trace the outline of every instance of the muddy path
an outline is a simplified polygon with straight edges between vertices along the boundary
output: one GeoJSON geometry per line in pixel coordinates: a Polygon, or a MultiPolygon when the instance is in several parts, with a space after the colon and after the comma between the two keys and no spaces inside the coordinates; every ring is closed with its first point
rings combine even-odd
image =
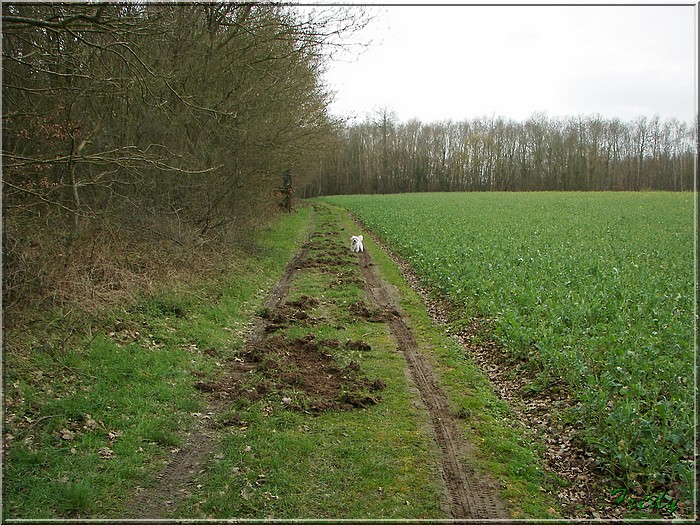
{"type": "MultiPolygon", "coordinates": [[[[308,326],[324,321],[310,316],[317,299],[304,295],[292,301],[288,296],[297,276],[306,269],[330,273],[338,277],[339,287],[343,282],[363,286],[367,298],[376,308],[368,308],[362,303],[347,306],[352,314],[367,321],[386,323],[398,350],[404,356],[407,373],[424,408],[428,413],[433,438],[439,449],[446,517],[454,519],[488,519],[508,517],[496,483],[473,469],[468,460],[473,451],[460,430],[457,415],[450,410],[446,396],[437,384],[431,366],[421,353],[417,339],[397,305],[392,287],[385,282],[372,262],[370,251],[365,251],[350,258],[351,266],[357,265],[354,276],[339,271],[349,255],[345,241],[337,234],[322,233],[324,224],[316,224],[297,254],[289,261],[281,278],[262,305],[262,314],[254,317],[252,330],[241,352],[229,360],[226,372],[215,380],[195,382],[194,387],[204,394],[205,406],[202,414],[193,414],[198,422],[180,447],[171,450],[171,456],[152,486],[140,489],[125,506],[125,517],[136,519],[162,519],[171,517],[184,498],[199,491],[198,480],[220,448],[221,428],[217,424],[217,416],[223,413],[232,401],[258,402],[271,391],[284,391],[291,386],[304,392],[304,405],[297,406],[292,398],[285,398],[287,408],[313,414],[330,410],[351,410],[368,407],[381,401],[381,392],[386,386],[381,380],[365,377],[359,367],[340,366],[329,356],[342,345],[353,345],[356,350],[364,350],[365,342],[317,339],[313,335],[291,338],[284,335],[284,326],[308,326]],[[250,371],[265,379],[259,383],[249,383],[250,371]]],[[[315,222],[323,219],[316,213],[315,222]]]]}
{"type": "Polygon", "coordinates": [[[472,452],[472,447],[466,442],[458,428],[457,417],[449,408],[447,398],[437,384],[430,364],[423,358],[415,337],[393,299],[389,286],[384,282],[375,269],[368,251],[360,252],[358,260],[365,280],[367,293],[378,308],[385,313],[392,334],[396,341],[399,350],[404,354],[411,377],[420,394],[423,403],[429,413],[433,433],[441,451],[441,469],[450,513],[454,519],[490,519],[507,517],[504,505],[497,496],[497,489],[494,482],[478,474],[470,467],[464,463],[462,458],[468,457],[472,452]]]}

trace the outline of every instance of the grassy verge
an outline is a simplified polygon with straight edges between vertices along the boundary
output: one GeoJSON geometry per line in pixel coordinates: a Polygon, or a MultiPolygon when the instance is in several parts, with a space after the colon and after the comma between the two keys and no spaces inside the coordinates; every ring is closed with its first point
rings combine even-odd
{"type": "MultiPolygon", "coordinates": [[[[202,409],[202,399],[193,387],[193,374],[206,375],[223,366],[217,356],[227,347],[243,344],[251,314],[279,277],[305,231],[310,211],[307,207],[293,216],[284,218],[262,235],[257,255],[245,253],[218,278],[190,285],[173,285],[160,294],[123,309],[105,313],[103,324],[111,327],[107,332],[68,345],[23,345],[24,350],[6,350],[3,357],[4,405],[3,518],[52,518],[101,517],[120,513],[122,501],[133,493],[134,488],[148,482],[162,466],[195,419],[190,415],[202,409]]],[[[31,342],[32,333],[16,334],[5,332],[5,343],[16,335],[31,342]]]]}

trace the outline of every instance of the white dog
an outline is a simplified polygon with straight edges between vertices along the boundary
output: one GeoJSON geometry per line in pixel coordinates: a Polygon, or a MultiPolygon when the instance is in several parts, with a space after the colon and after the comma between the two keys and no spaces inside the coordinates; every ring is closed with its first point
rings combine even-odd
{"type": "Polygon", "coordinates": [[[358,236],[352,236],[351,239],[351,244],[350,246],[351,252],[364,252],[363,237],[364,236],[360,235],[358,236]]]}

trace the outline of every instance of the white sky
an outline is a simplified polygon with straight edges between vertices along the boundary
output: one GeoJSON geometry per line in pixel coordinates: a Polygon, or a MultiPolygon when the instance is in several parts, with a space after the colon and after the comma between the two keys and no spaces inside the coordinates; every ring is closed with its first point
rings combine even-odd
{"type": "Polygon", "coordinates": [[[631,120],[642,115],[693,121],[696,114],[696,23],[698,12],[696,6],[472,6],[446,6],[386,5],[365,8],[377,16],[355,39],[373,42],[364,53],[331,63],[326,77],[328,85],[337,94],[330,110],[336,115],[364,118],[383,107],[393,110],[399,119],[405,121],[414,117],[426,122],[446,119],[459,120],[492,115],[523,121],[538,111],[552,117],[600,114],[604,117],[631,120]]]}

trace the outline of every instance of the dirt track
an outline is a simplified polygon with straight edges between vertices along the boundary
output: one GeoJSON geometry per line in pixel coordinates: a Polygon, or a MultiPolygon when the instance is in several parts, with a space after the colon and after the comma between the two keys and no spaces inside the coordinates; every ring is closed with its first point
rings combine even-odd
{"type": "MultiPolygon", "coordinates": [[[[285,323],[314,322],[304,310],[304,301],[284,302],[296,272],[308,267],[323,269],[346,255],[344,243],[337,235],[317,237],[317,243],[328,245],[322,257],[309,255],[310,239],[287,265],[283,276],[264,304],[267,314],[255,319],[253,332],[241,357],[234,362],[224,377],[208,383],[196,382],[195,387],[209,396],[209,415],[199,418],[201,425],[192,432],[179,450],[174,450],[169,463],[158,477],[158,482],[154,487],[139,491],[127,505],[127,517],[144,519],[166,518],[183,498],[196,490],[196,477],[204,469],[209,456],[217,448],[218,434],[210,423],[229,399],[266,394],[259,384],[255,389],[242,382],[243,372],[255,367],[265,375],[274,388],[289,379],[306,389],[314,403],[304,410],[336,410],[371,405],[379,398],[351,398],[338,401],[336,384],[322,384],[317,377],[328,377],[335,383],[349,377],[358,385],[373,390],[368,379],[345,369],[336,371],[333,362],[311,362],[319,356],[316,348],[340,343],[336,341],[315,341],[313,337],[293,340],[274,334],[285,323]],[[296,355],[295,369],[306,370],[304,377],[286,378],[282,355],[296,355]],[[308,362],[301,362],[308,355],[308,362]]],[[[454,519],[479,519],[508,518],[504,505],[497,496],[498,492],[494,482],[478,474],[463,461],[471,455],[471,448],[460,433],[457,417],[449,409],[446,397],[436,383],[432,369],[421,353],[415,337],[393,299],[390,288],[376,272],[369,252],[365,251],[357,257],[368,298],[374,302],[380,312],[366,312],[356,304],[357,315],[373,318],[372,322],[386,322],[399,350],[405,357],[408,372],[430,417],[432,432],[441,452],[441,469],[449,516],[454,519]]],[[[376,379],[373,383],[378,391],[383,388],[382,380],[376,379]]]]}

